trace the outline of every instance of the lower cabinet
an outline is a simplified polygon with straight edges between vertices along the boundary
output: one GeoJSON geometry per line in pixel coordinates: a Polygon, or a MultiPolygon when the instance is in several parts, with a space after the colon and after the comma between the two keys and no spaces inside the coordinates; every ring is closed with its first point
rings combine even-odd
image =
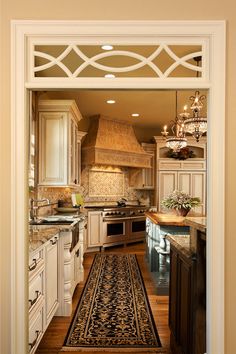
{"type": "Polygon", "coordinates": [[[45,272],[44,251],[45,250],[41,249],[31,254],[30,253],[29,262],[29,324],[29,353],[32,354],[34,353],[43,335],[44,331],[44,313],[45,309],[44,304],[45,295],[44,276],[45,272]]]}
{"type": "Polygon", "coordinates": [[[97,247],[101,247],[102,245],[102,236],[103,232],[102,223],[102,212],[100,211],[89,211],[88,214],[87,234],[87,242],[88,240],[87,246],[88,248],[97,247]]]}
{"type": "Polygon", "coordinates": [[[195,344],[194,340],[195,318],[194,320],[195,312],[194,304],[195,292],[195,284],[194,279],[196,260],[192,257],[186,257],[180,252],[171,246],[170,253],[170,281],[169,304],[169,324],[171,332],[171,337],[170,339],[172,354],[195,354],[195,344]]]}
{"type": "Polygon", "coordinates": [[[55,313],[57,309],[59,304],[58,295],[58,236],[53,237],[47,244],[45,248],[45,306],[46,314],[45,318],[46,322],[46,327],[47,327],[55,313]]]}
{"type": "Polygon", "coordinates": [[[71,316],[72,310],[72,298],[76,285],[83,280],[84,276],[83,262],[84,244],[84,220],[80,220],[70,229],[62,229],[50,239],[34,251],[30,252],[29,259],[29,353],[34,354],[44,333],[53,317],[54,316],[71,316]]]}
{"type": "Polygon", "coordinates": [[[29,353],[32,354],[36,351],[38,345],[43,335],[44,331],[43,326],[44,328],[43,321],[43,315],[44,309],[42,306],[30,320],[29,333],[29,353]]]}
{"type": "Polygon", "coordinates": [[[33,354],[36,350],[43,335],[52,318],[55,314],[59,304],[58,299],[58,245],[57,241],[59,236],[55,235],[39,249],[31,253],[29,259],[29,353],[33,354]]]}

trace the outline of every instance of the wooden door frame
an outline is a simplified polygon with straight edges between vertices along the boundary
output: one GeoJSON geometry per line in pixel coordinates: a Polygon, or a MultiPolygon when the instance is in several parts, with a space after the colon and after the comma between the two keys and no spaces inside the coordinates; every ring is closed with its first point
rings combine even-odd
{"type": "Polygon", "coordinates": [[[207,189],[208,193],[207,262],[207,354],[224,353],[224,258],[225,206],[224,198],[225,188],[225,84],[225,21],[49,21],[13,20],[12,24],[11,61],[11,123],[12,127],[11,142],[11,236],[11,290],[11,354],[18,354],[26,353],[28,349],[27,343],[28,333],[28,274],[27,270],[28,262],[28,195],[27,188],[28,178],[27,174],[28,168],[28,115],[29,89],[37,90],[59,88],[63,89],[74,88],[97,88],[130,89],[139,87],[141,89],[209,89],[208,110],[208,150],[207,154],[208,168],[207,189]],[[32,64],[32,58],[27,52],[31,37],[39,35],[43,37],[49,35],[56,40],[58,35],[71,36],[78,36],[85,41],[92,38],[106,39],[116,44],[120,35],[131,44],[131,37],[137,39],[142,38],[143,43],[150,42],[159,35],[165,35],[174,40],[180,36],[188,36],[189,41],[197,37],[209,40],[209,75],[199,82],[184,80],[154,80],[142,79],[137,87],[137,81],[131,79],[125,80],[99,81],[87,80],[69,80],[65,83],[59,80],[37,81],[27,76],[28,67],[32,64]]]}

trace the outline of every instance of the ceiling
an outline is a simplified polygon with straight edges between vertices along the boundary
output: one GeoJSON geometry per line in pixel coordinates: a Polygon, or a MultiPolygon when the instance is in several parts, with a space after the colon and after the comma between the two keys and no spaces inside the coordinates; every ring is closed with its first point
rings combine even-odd
{"type": "MultiPolygon", "coordinates": [[[[41,95],[40,98],[63,99],[74,99],[76,102],[82,115],[85,119],[95,115],[102,115],[109,118],[119,120],[130,123],[135,127],[146,128],[154,128],[155,130],[160,132],[165,124],[170,125],[170,121],[174,119],[176,115],[176,91],[170,90],[96,90],[79,90],[77,91],[67,91],[63,92],[59,91],[53,92],[48,92],[41,95]],[[115,104],[109,104],[105,102],[110,99],[115,100],[115,104]],[[132,117],[131,113],[138,113],[140,117],[132,117]]],[[[191,113],[189,96],[194,95],[194,91],[177,91],[177,113],[182,113],[184,105],[188,104],[188,112],[191,113]]],[[[206,100],[201,115],[206,116],[207,103],[206,100]]],[[[207,91],[200,91],[201,94],[207,94],[207,91]]]]}

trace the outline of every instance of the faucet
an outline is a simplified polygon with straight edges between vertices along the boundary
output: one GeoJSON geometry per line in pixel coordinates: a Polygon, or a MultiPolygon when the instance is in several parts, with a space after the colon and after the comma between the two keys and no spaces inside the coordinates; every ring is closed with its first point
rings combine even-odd
{"type": "Polygon", "coordinates": [[[50,200],[46,198],[40,199],[36,199],[30,198],[30,218],[32,221],[36,221],[38,217],[38,213],[37,212],[40,207],[44,207],[49,205],[50,204],[50,200]],[[46,202],[48,203],[43,205],[39,205],[37,204],[42,202],[46,202]],[[35,205],[36,204],[38,205],[35,205]]]}

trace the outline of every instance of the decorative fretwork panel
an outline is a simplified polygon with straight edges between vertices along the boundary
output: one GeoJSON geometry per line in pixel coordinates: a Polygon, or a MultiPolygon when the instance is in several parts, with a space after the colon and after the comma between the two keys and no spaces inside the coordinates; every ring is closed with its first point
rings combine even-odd
{"type": "Polygon", "coordinates": [[[205,52],[203,44],[177,44],[159,43],[156,45],[114,45],[113,50],[105,51],[99,45],[78,45],[74,43],[66,45],[39,45],[35,44],[32,46],[33,50],[33,67],[30,75],[32,79],[39,78],[67,78],[71,79],[104,77],[107,74],[112,74],[120,78],[156,78],[160,79],[177,78],[202,78],[206,77],[205,52]],[[196,63],[195,57],[201,57],[202,61],[196,63]]]}

